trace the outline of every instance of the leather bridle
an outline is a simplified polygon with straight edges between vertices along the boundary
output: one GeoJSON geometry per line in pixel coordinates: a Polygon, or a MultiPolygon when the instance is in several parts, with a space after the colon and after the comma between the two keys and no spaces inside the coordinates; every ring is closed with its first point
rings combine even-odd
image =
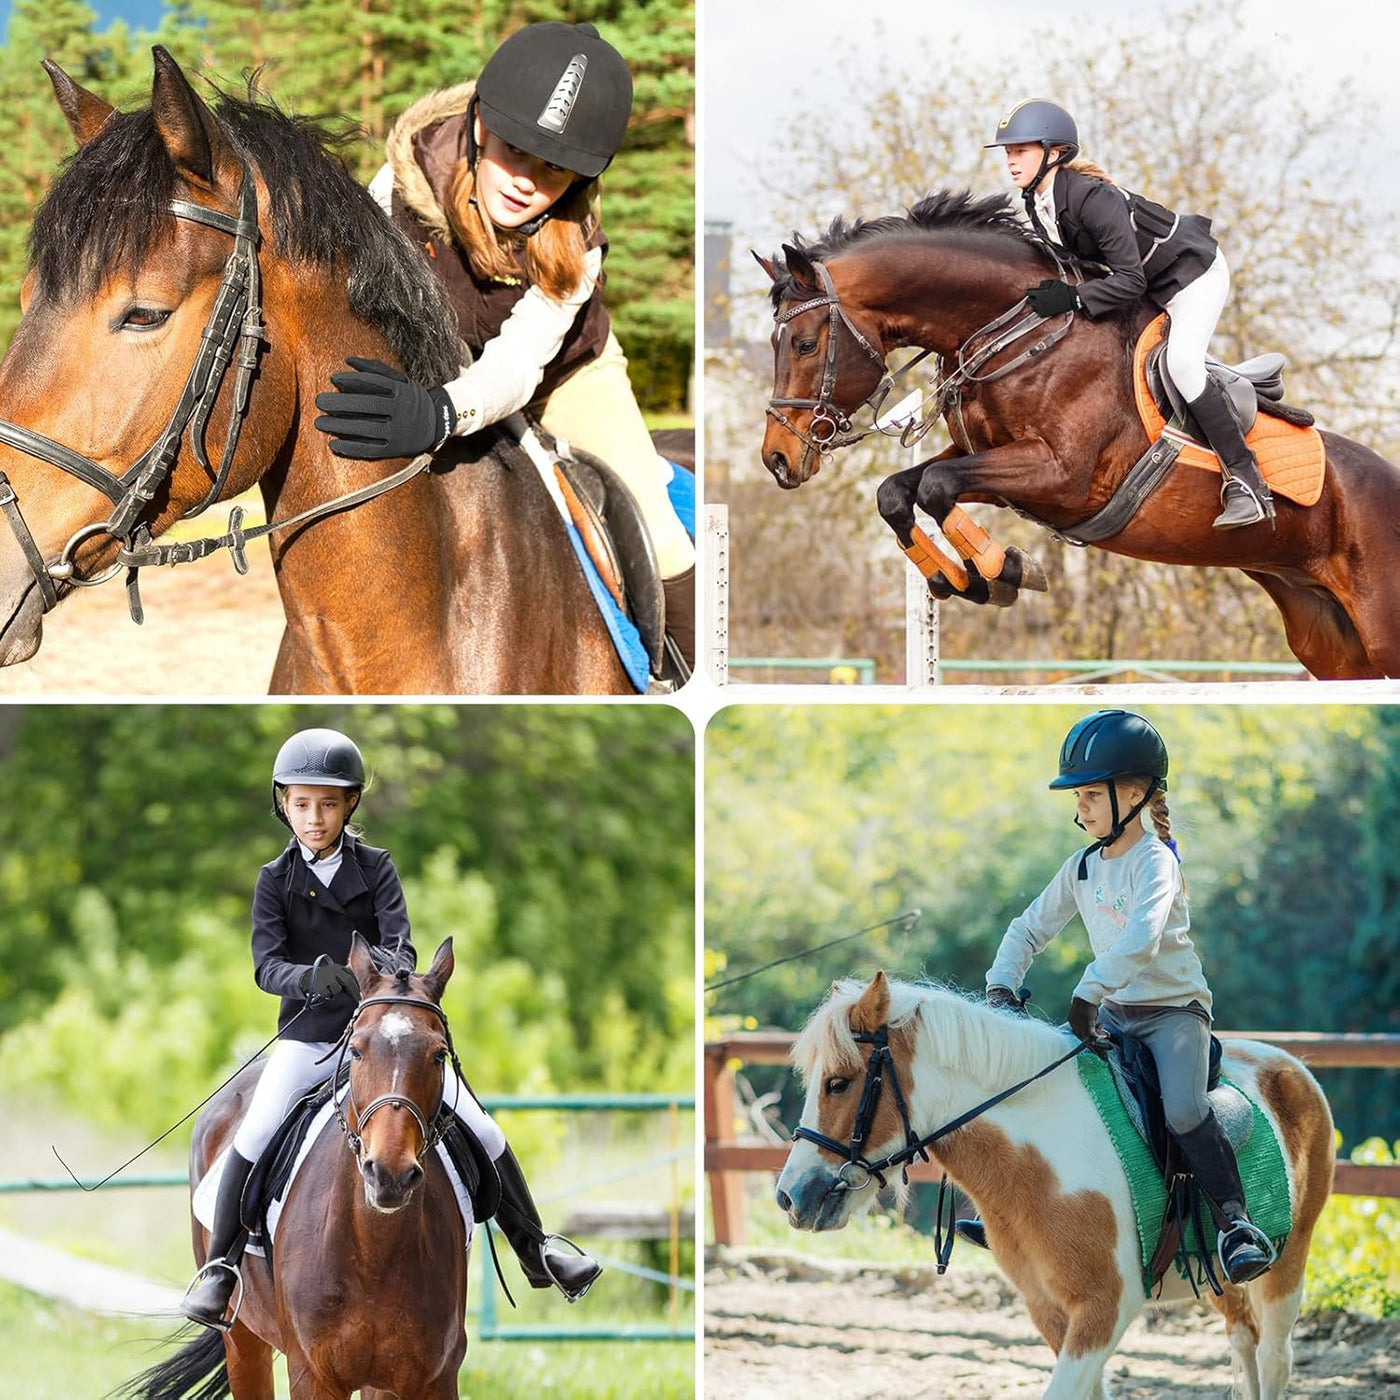
{"type": "Polygon", "coordinates": [[[59,603],[58,583],[78,587],[98,587],[126,568],[128,601],[133,621],[143,621],[138,581],[140,567],[191,562],[228,547],[236,570],[247,574],[246,544],[267,534],[357,506],[403,484],[431,465],[432,455],[425,452],[391,475],[284,519],[244,530],[242,507],[232,507],[224,536],[156,545],[143,515],[175,467],[186,432],[195,459],[211,478],[206,496],[185,518],[196,517],[221,497],[233,463],[266,330],[262,318],[257,191],[247,159],[240,153],[241,181],[236,216],[182,199],[171,199],[167,209],[178,219],[202,224],[233,237],[233,245],[191,369],[165,430],[131,467],[119,475],[76,451],[32,429],[0,418],[0,442],[63,470],[106,496],[114,505],[108,519],[83,527],[70,538],[55,560],[46,562],[21,512],[18,498],[8,478],[0,470],[0,505],[40,591],[45,614],[59,603]],[[228,428],[218,469],[211,467],[204,439],[208,421],[236,352],[237,366],[228,428]],[[117,558],[109,568],[90,579],[78,576],[74,555],[82,541],[105,534],[119,542],[117,558]]]}
{"type": "Polygon", "coordinates": [[[884,371],[885,353],[867,338],[854,323],[841,303],[827,268],[819,261],[812,265],[824,293],[775,312],[775,321],[781,330],[796,318],[813,311],[826,309],[828,320],[826,354],[819,391],[816,398],[771,397],[765,412],[800,440],[805,448],[802,465],[804,472],[813,451],[827,457],[836,450],[861,440],[870,430],[852,433],[851,415],[867,406],[877,413],[893,382],[893,377],[884,371]],[[839,355],[837,325],[843,325],[858,344],[881,368],[882,376],[870,393],[849,411],[838,408],[833,402],[839,355]],[[812,417],[805,432],[781,412],[783,408],[810,409],[812,417]]]}
{"type": "Polygon", "coordinates": [[[809,1141],[846,1159],[838,1173],[837,1188],[845,1190],[863,1190],[873,1178],[882,1189],[886,1184],[884,1173],[898,1166],[906,1183],[908,1167],[916,1158],[929,1161],[928,1147],[1091,1047],[1087,1042],[1077,1042],[1071,1050],[1028,1078],[986,1100],[922,1137],[913,1130],[907,1102],[889,1046],[889,1028],[887,1023],[872,1032],[852,1032],[856,1042],[873,1046],[866,1068],[865,1077],[850,1140],[845,1144],[803,1124],[794,1129],[793,1139],[809,1141]],[[864,1146],[877,1113],[886,1075],[897,1106],[905,1139],[905,1146],[874,1160],[864,1155],[864,1146]],[[853,1177],[856,1170],[864,1174],[858,1180],[853,1177]]]}
{"type": "MultiPolygon", "coordinates": [[[[344,1097],[336,1097],[336,1116],[357,1164],[362,1166],[363,1135],[367,1122],[380,1109],[390,1105],[406,1109],[418,1127],[422,1141],[415,1158],[420,1167],[429,1152],[441,1139],[453,1116],[453,1107],[440,1095],[437,1107],[430,1115],[414,1100],[404,1095],[390,1092],[378,1095],[361,1109],[355,1102],[352,1088],[347,1080],[344,1097]]],[[[446,1014],[438,1004],[427,999],[405,995],[382,995],[366,998],[360,1002],[338,1043],[339,1055],[333,1082],[338,1082],[356,1023],[366,1008],[377,1005],[410,1006],[431,1011],[441,1024],[450,1061],[459,1078],[462,1077],[446,1014]]]]}

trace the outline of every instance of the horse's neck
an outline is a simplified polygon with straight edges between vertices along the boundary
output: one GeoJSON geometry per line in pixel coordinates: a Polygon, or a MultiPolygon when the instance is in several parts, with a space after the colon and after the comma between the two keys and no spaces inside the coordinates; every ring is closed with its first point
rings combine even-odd
{"type": "Polygon", "coordinates": [[[879,317],[886,351],[905,345],[931,349],[942,355],[952,354],[971,335],[1014,305],[1027,289],[1047,274],[1035,267],[1029,256],[1010,260],[987,254],[942,251],[933,239],[923,244],[911,240],[882,256],[871,252],[848,260],[845,276],[863,304],[879,317]]]}

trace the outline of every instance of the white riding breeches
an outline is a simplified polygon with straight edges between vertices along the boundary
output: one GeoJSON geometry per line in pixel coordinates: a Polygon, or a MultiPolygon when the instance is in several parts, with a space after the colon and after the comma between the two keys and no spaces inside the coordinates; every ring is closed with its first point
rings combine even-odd
{"type": "Polygon", "coordinates": [[[1171,317],[1170,332],[1165,352],[1167,373],[1187,402],[1199,397],[1206,385],[1205,363],[1210,341],[1229,295],[1230,273],[1223,253],[1218,250],[1214,261],[1202,275],[1171,297],[1164,308],[1171,317]]]}
{"type": "MultiPolygon", "coordinates": [[[[255,1161],[271,1139],[289,1107],[334,1071],[333,1060],[317,1063],[334,1048],[333,1043],[280,1041],[274,1046],[232,1144],[246,1161],[255,1161]]],[[[460,1080],[450,1064],[443,1066],[443,1090],[444,1100],[482,1143],[493,1161],[500,1157],[507,1145],[503,1133],[460,1080]]]]}

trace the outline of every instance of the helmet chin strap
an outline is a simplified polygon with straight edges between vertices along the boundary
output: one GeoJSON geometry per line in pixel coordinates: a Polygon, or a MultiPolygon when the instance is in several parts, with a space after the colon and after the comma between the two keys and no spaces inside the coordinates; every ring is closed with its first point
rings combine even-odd
{"type": "MultiPolygon", "coordinates": [[[[1088,876],[1088,858],[1096,851],[1110,847],[1118,841],[1134,818],[1146,807],[1161,786],[1161,780],[1153,777],[1142,798],[1124,815],[1120,817],[1117,796],[1116,779],[1110,778],[1107,783],[1112,823],[1110,833],[1085,849],[1082,853],[1077,872],[1077,880],[1086,880],[1088,876]]],[[[1075,824],[1084,830],[1083,823],[1076,811],[1075,824]]]]}

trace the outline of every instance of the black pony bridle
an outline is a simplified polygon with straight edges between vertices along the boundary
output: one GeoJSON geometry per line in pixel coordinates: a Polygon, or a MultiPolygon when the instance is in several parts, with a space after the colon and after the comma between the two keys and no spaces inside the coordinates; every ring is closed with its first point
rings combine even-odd
{"type": "Polygon", "coordinates": [[[171,199],[167,209],[177,218],[205,225],[232,237],[234,244],[184,388],[164,431],[131,467],[119,475],[68,447],[32,429],[0,418],[0,442],[63,470],[105,495],[114,504],[109,519],[83,527],[69,539],[56,560],[46,562],[21,512],[18,498],[8,478],[0,470],[0,505],[40,591],[45,614],[59,603],[58,583],[79,587],[98,587],[126,568],[128,601],[133,621],[143,621],[138,582],[140,567],[191,562],[228,547],[236,570],[247,574],[246,544],[267,534],[357,506],[404,483],[431,465],[432,455],[426,452],[393,474],[287,518],[244,530],[242,507],[232,507],[224,536],[156,545],[142,516],[175,467],[186,432],[196,461],[211,477],[206,497],[183,518],[196,517],[221,497],[233,462],[266,329],[262,319],[257,192],[248,162],[240,151],[241,181],[236,216],[182,199],[171,199]],[[211,465],[204,439],[207,423],[236,352],[237,368],[227,433],[217,472],[211,465]],[[121,545],[113,565],[93,578],[81,578],[76,571],[74,553],[84,539],[107,534],[121,545]]]}
{"type": "Polygon", "coordinates": [[[887,1023],[874,1032],[852,1032],[856,1042],[873,1046],[866,1068],[864,1082],[849,1142],[845,1144],[803,1124],[792,1133],[795,1140],[807,1140],[845,1159],[838,1173],[838,1189],[862,1190],[874,1179],[882,1189],[887,1184],[884,1173],[898,1166],[907,1184],[909,1166],[916,1159],[930,1161],[927,1148],[1091,1047],[1087,1042],[1077,1042],[1073,1048],[1037,1073],[986,1100],[922,1137],[913,1130],[906,1099],[889,1046],[889,1028],[887,1023]],[[877,1113],[886,1075],[889,1080],[901,1120],[905,1141],[904,1146],[875,1160],[864,1155],[864,1145],[877,1113]],[[854,1179],[854,1171],[863,1173],[859,1180],[854,1179]]]}
{"type": "MultiPolygon", "coordinates": [[[[392,1105],[407,1110],[421,1133],[421,1145],[415,1160],[421,1165],[429,1152],[441,1139],[452,1119],[454,1111],[441,1094],[436,1110],[430,1115],[414,1100],[404,1095],[390,1092],[378,1095],[361,1109],[354,1101],[353,1090],[347,1081],[345,1094],[335,1098],[335,1112],[346,1141],[358,1165],[362,1162],[363,1143],[362,1136],[369,1119],[381,1108],[392,1105]],[[353,1129],[345,1110],[347,1104],[354,1119],[353,1129]]],[[[447,1044],[447,1053],[458,1079],[462,1077],[446,1014],[438,1004],[427,999],[405,995],[382,995],[362,999],[331,1054],[339,1052],[333,1082],[338,1082],[348,1052],[350,1039],[360,1015],[369,1007],[376,1005],[410,1006],[428,1010],[438,1018],[447,1044]]]]}

